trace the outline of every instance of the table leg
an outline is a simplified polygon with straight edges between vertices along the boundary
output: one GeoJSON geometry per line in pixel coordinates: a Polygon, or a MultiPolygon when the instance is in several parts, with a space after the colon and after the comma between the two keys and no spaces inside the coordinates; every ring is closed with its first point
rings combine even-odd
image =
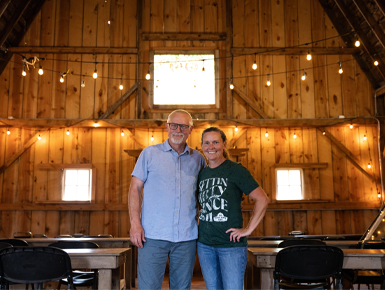
{"type": "Polygon", "coordinates": [[[115,290],[120,290],[120,267],[119,267],[115,269],[101,269],[99,270],[99,274],[98,289],[103,289],[110,290],[108,289],[115,290]]]}
{"type": "Polygon", "coordinates": [[[274,289],[273,284],[274,284],[273,273],[274,269],[261,269],[261,289],[274,289]]]}
{"type": "Polygon", "coordinates": [[[131,287],[134,288],[135,286],[135,279],[137,276],[137,256],[138,250],[136,246],[132,245],[131,246],[132,251],[131,268],[131,287]]]}
{"type": "MultiPolygon", "coordinates": [[[[133,277],[132,270],[132,264],[133,254],[132,256],[133,249],[131,248],[128,252],[126,256],[126,260],[124,264],[124,275],[126,287],[124,288],[128,289],[131,289],[132,287],[132,275],[133,277]]],[[[134,278],[134,283],[135,281],[135,276],[134,278]]],[[[134,286],[135,288],[135,285],[134,286]]]]}

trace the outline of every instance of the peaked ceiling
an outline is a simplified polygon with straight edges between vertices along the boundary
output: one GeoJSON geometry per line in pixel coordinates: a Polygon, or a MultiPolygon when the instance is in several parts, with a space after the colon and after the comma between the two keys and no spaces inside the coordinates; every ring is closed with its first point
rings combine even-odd
{"type": "MultiPolygon", "coordinates": [[[[353,56],[369,80],[375,90],[385,85],[385,0],[318,0],[321,5],[345,43],[347,47],[353,47],[357,37],[361,43],[361,52],[353,56]],[[373,64],[376,59],[379,63],[377,67],[373,64]]],[[[0,0],[0,75],[13,55],[6,52],[6,48],[18,46],[29,27],[44,4],[45,0],[0,0]]]]}

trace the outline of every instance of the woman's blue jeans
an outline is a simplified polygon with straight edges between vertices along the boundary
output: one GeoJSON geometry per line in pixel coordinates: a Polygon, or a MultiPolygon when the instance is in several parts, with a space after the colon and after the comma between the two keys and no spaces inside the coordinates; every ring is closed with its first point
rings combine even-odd
{"type": "Polygon", "coordinates": [[[221,248],[211,247],[198,242],[197,245],[198,254],[202,272],[205,282],[207,290],[222,289],[243,289],[244,276],[247,262],[247,247],[241,247],[221,248]]]}

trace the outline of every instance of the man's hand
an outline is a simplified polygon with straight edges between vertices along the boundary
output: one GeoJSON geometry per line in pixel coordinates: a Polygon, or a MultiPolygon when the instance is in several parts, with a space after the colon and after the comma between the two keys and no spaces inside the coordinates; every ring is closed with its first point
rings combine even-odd
{"type": "Polygon", "coordinates": [[[144,232],[144,230],[141,224],[131,224],[130,235],[130,240],[133,244],[139,248],[143,248],[143,242],[146,242],[144,232]]]}

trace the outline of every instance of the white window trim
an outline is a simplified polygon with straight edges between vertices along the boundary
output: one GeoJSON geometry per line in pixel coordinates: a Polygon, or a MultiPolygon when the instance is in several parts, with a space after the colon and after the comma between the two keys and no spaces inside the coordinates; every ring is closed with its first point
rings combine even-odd
{"type": "Polygon", "coordinates": [[[288,168],[282,167],[280,168],[275,168],[275,181],[276,179],[275,186],[275,190],[276,194],[275,196],[276,200],[280,202],[291,201],[304,200],[304,172],[303,168],[292,168],[286,167],[288,168]],[[278,193],[278,171],[281,170],[298,170],[300,171],[301,189],[301,198],[299,199],[277,199],[278,193]]]}

